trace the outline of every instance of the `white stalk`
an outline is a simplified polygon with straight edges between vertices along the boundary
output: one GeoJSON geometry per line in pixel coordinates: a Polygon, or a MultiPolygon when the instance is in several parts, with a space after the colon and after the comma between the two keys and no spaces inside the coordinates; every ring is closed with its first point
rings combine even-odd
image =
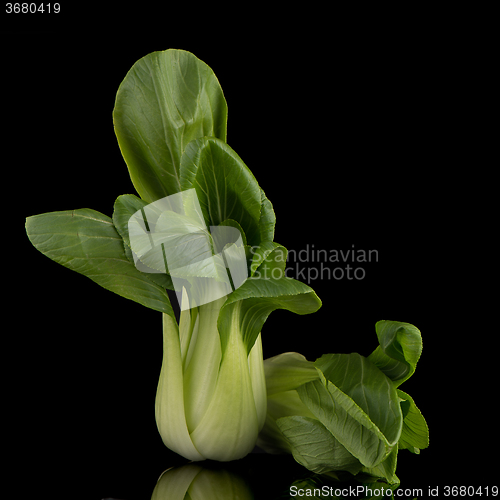
{"type": "Polygon", "coordinates": [[[261,338],[260,334],[248,355],[240,329],[240,307],[235,307],[226,348],[222,355],[217,319],[225,297],[194,309],[182,311],[179,328],[171,316],[163,315],[164,356],[156,398],[156,418],[159,431],[166,446],[190,460],[210,459],[224,461],[242,458],[252,450],[265,420],[267,403],[261,338]]]}

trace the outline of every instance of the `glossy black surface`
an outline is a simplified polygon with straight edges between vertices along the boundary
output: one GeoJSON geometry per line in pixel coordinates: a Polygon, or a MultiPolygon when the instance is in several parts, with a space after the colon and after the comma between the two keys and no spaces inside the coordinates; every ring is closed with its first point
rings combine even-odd
{"type": "MultiPolygon", "coordinates": [[[[421,329],[424,349],[414,376],[401,388],[413,396],[430,427],[430,447],[418,456],[400,452],[397,473],[403,487],[447,485],[492,485],[497,482],[496,465],[490,454],[496,450],[496,361],[490,363],[486,356],[495,355],[495,324],[486,319],[487,305],[468,323],[471,297],[485,287],[467,288],[464,279],[481,271],[489,279],[491,261],[476,269],[462,252],[464,241],[476,236],[483,258],[490,257],[485,235],[476,228],[464,228],[467,189],[457,192],[451,184],[464,157],[463,144],[455,134],[468,90],[459,85],[468,68],[461,63],[464,51],[425,45],[422,33],[406,46],[395,39],[378,46],[371,37],[358,45],[356,37],[315,41],[283,38],[264,47],[226,42],[228,47],[196,41],[183,22],[184,34],[131,35],[126,24],[114,19],[101,34],[96,31],[19,34],[3,38],[5,151],[15,152],[15,160],[4,160],[3,192],[17,201],[16,210],[4,214],[22,258],[4,256],[11,272],[4,277],[8,300],[4,329],[4,365],[11,367],[4,379],[7,422],[3,432],[17,443],[9,461],[21,477],[15,483],[25,498],[46,494],[101,499],[137,500],[150,498],[161,472],[187,462],[164,448],[154,422],[154,401],[162,354],[160,314],[111,293],[44,257],[31,246],[24,232],[24,218],[38,213],[88,207],[110,215],[117,195],[134,192],[113,131],[112,113],[117,87],[134,62],[149,52],[171,48],[189,49],[213,68],[221,83],[229,106],[228,141],[252,170],[274,206],[277,218],[276,241],[298,251],[314,244],[316,249],[377,249],[379,260],[365,265],[366,275],[362,280],[315,279],[309,282],[323,301],[323,308],[312,316],[297,317],[283,311],[274,311],[263,328],[264,357],[295,350],[312,360],[327,352],[358,352],[367,356],[376,346],[375,322],[383,318],[409,322],[421,329]]],[[[257,499],[285,498],[291,484],[309,474],[290,458],[253,454],[227,467],[245,476],[257,499]]]]}

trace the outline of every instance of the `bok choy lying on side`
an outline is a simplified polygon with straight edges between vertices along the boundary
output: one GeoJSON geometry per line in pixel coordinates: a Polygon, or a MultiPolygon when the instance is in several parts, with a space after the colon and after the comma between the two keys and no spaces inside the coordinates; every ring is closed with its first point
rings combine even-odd
{"type": "Polygon", "coordinates": [[[28,216],[25,229],[32,244],[51,259],[86,276],[107,289],[163,314],[163,359],[156,399],[156,423],[165,445],[190,460],[211,459],[225,461],[241,458],[251,451],[257,442],[266,450],[291,452],[297,461],[315,472],[335,471],[366,472],[394,482],[397,450],[405,447],[415,452],[427,445],[427,425],[410,397],[397,387],[412,374],[421,351],[421,333],[410,324],[380,321],[376,327],[380,346],[367,359],[357,354],[326,354],[313,363],[293,352],[263,361],[261,329],[272,310],[283,309],[300,315],[318,311],[322,303],[310,287],[285,275],[287,249],[274,241],[275,215],[270,201],[247,166],[226,142],[227,105],[217,78],[209,67],[187,51],[169,50],[146,55],[133,66],[118,89],[113,117],[118,142],[138,197],[129,193],[116,199],[112,218],[87,208],[28,216]],[[176,291],[181,311],[178,323],[166,290],[176,291]]]}
{"type": "Polygon", "coordinates": [[[301,464],[315,473],[346,471],[356,474],[363,472],[383,479],[390,483],[397,483],[396,464],[399,449],[407,449],[415,454],[428,446],[428,428],[424,418],[409,395],[397,388],[413,374],[422,350],[421,333],[413,325],[392,321],[379,321],[375,327],[380,346],[367,358],[357,354],[329,354],[321,356],[316,362],[309,362],[301,354],[288,352],[264,361],[268,399],[268,408],[265,425],[259,436],[258,445],[270,453],[289,452],[301,464]]]}

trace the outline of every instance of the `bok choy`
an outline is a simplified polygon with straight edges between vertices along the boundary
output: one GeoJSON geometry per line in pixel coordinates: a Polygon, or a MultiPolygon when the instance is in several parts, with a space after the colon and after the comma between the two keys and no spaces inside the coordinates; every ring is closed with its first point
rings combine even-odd
{"type": "Polygon", "coordinates": [[[322,473],[342,470],[357,474],[361,472],[382,478],[389,483],[397,483],[396,468],[398,450],[405,449],[415,453],[428,446],[428,428],[424,418],[411,397],[398,387],[412,375],[422,351],[421,332],[411,324],[392,321],[380,321],[375,325],[379,345],[367,358],[357,354],[327,354],[312,362],[307,361],[301,354],[288,352],[264,361],[268,399],[268,408],[265,425],[259,436],[258,445],[270,453],[291,453],[298,462],[313,472],[322,473]]]}
{"type": "Polygon", "coordinates": [[[127,194],[117,197],[111,217],[87,208],[33,215],[25,221],[30,242],[50,259],[89,278],[104,288],[163,314],[163,359],[157,391],[155,413],[158,430],[166,447],[193,461],[209,459],[227,461],[244,457],[258,444],[267,451],[291,453],[298,462],[314,472],[346,471],[372,474],[394,484],[397,450],[406,448],[415,453],[428,445],[428,427],[411,397],[398,387],[413,374],[422,349],[420,332],[410,324],[383,320],[375,325],[379,346],[368,358],[355,354],[328,354],[311,363],[298,353],[285,353],[263,362],[262,328],[270,313],[278,308],[302,315],[317,311],[322,303],[310,286],[285,276],[287,250],[274,241],[275,216],[272,204],[246,164],[226,142],[227,104],[214,72],[192,54],[178,49],[149,54],[134,64],[119,87],[113,113],[115,133],[137,195],[127,194]],[[167,290],[175,292],[181,311],[177,321],[167,290]]]}
{"type": "Polygon", "coordinates": [[[113,116],[115,132],[133,184],[140,197],[128,193],[117,198],[111,218],[88,208],[29,216],[26,222],[27,236],[37,249],[53,260],[88,277],[105,288],[163,314],[164,355],[156,399],[156,421],[162,439],[169,448],[191,460],[213,459],[224,461],[241,458],[253,449],[265,419],[267,403],[260,332],[267,317],[274,309],[284,309],[299,314],[313,313],[322,305],[312,288],[284,276],[286,250],[274,241],[275,216],[272,205],[249,169],[226,142],[227,105],[217,78],[209,67],[190,53],[178,49],[148,54],[133,66],[118,89],[113,116]],[[187,191],[194,194],[182,207],[183,213],[172,211],[172,198],[187,191]],[[238,236],[237,241],[216,241],[215,230],[219,228],[231,228],[238,236]],[[178,323],[166,290],[177,292],[182,312],[178,323]],[[190,257],[179,272],[170,259],[162,259],[170,250],[174,256],[190,257]],[[182,222],[174,235],[170,227],[158,230],[164,220],[182,222]],[[130,232],[134,216],[143,239],[130,232]],[[143,242],[151,237],[151,249],[143,249],[143,242]],[[235,254],[240,257],[233,267],[230,257],[235,254]],[[281,271],[269,275],[268,269],[281,271]]]}

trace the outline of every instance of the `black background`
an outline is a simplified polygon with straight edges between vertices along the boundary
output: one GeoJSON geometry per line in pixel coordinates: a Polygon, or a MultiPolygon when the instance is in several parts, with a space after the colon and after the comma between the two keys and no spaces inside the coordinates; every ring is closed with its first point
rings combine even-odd
{"type": "MultiPolygon", "coordinates": [[[[3,164],[4,220],[14,223],[2,240],[5,248],[21,248],[5,259],[9,295],[4,317],[16,318],[3,328],[14,347],[4,350],[4,364],[11,361],[6,386],[16,443],[12,463],[22,475],[16,486],[31,494],[45,492],[131,500],[149,497],[162,470],[186,462],[163,446],[154,420],[154,401],[162,354],[161,315],[107,291],[86,278],[55,264],[32,247],[24,232],[24,217],[40,213],[78,208],[92,208],[110,216],[116,196],[135,192],[113,132],[112,113],[117,88],[133,63],[151,51],[179,48],[191,51],[215,71],[228,103],[228,143],[250,168],[274,206],[277,219],[275,240],[295,252],[305,248],[378,250],[378,262],[351,264],[365,269],[364,280],[319,279],[308,282],[324,303],[315,315],[297,316],[283,310],[272,313],[263,328],[264,358],[286,351],[299,351],[311,360],[327,352],[359,352],[367,356],[377,345],[374,324],[381,318],[409,322],[421,329],[424,347],[415,375],[401,388],[412,395],[430,426],[430,447],[417,456],[401,451],[397,470],[403,487],[449,485],[494,485],[494,466],[485,453],[494,445],[485,437],[495,426],[495,398],[487,397],[496,372],[485,358],[494,329],[481,312],[471,315],[470,301],[485,290],[478,284],[472,287],[465,281],[481,272],[478,261],[471,262],[466,246],[473,238],[483,250],[492,237],[478,226],[478,213],[486,214],[488,208],[472,198],[488,186],[490,174],[476,158],[482,148],[470,143],[480,121],[481,95],[471,89],[478,82],[469,76],[485,69],[470,51],[468,33],[450,35],[439,26],[423,25],[404,38],[405,24],[394,34],[381,29],[330,31],[316,38],[291,25],[276,37],[263,38],[269,26],[236,33],[224,29],[220,40],[211,29],[194,30],[183,17],[182,29],[154,29],[139,33],[133,32],[134,12],[123,12],[104,26],[101,16],[80,28],[74,11],[54,24],[32,18],[25,26],[18,18],[3,31],[2,80],[4,116],[3,164]]],[[[257,484],[281,485],[287,491],[291,475],[303,473],[289,456],[281,460],[265,455],[253,455],[239,464],[257,484]]]]}

